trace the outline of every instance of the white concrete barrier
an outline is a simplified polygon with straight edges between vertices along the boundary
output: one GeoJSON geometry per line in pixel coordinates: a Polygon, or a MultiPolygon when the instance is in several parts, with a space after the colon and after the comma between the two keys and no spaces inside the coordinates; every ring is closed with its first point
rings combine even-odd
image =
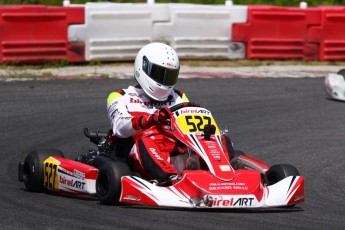
{"type": "Polygon", "coordinates": [[[152,34],[152,26],[155,21],[169,21],[168,4],[134,4],[100,3],[87,3],[85,6],[85,25],[74,25],[69,27],[68,34],[70,42],[85,42],[85,58],[87,61],[94,60],[132,60],[140,48],[144,45],[153,41],[152,34]]]}
{"type": "Polygon", "coordinates": [[[236,58],[245,58],[245,47],[243,43],[237,43],[231,42],[231,31],[233,23],[245,23],[247,20],[247,6],[238,6],[229,4],[225,5],[169,4],[148,4],[116,3],[85,3],[85,25],[71,25],[68,29],[68,38],[69,42],[83,42],[85,45],[85,61],[100,60],[104,61],[111,60],[133,60],[139,49],[146,44],[155,41],[165,42],[173,47],[181,58],[225,58],[229,59],[236,58]]]}
{"type": "Polygon", "coordinates": [[[235,23],[245,23],[247,20],[247,6],[224,5],[207,5],[185,4],[169,4],[169,9],[171,16],[170,22],[156,22],[153,27],[153,35],[155,39],[168,42],[177,52],[181,58],[245,58],[245,45],[242,43],[235,43],[231,42],[232,32],[232,25],[235,23]]]}

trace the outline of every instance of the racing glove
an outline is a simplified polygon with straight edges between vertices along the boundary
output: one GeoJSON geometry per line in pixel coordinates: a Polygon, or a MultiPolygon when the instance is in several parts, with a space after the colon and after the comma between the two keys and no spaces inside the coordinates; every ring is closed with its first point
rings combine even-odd
{"type": "Polygon", "coordinates": [[[166,120],[168,120],[170,117],[171,112],[169,108],[166,106],[165,106],[159,110],[156,110],[153,114],[145,115],[141,116],[138,121],[139,125],[142,129],[147,129],[155,125],[160,124],[164,124],[166,120]]]}

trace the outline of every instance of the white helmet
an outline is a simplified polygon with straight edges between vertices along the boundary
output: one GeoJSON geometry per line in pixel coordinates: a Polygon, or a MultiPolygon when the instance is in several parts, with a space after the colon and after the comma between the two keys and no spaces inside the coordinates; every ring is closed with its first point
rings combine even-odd
{"type": "Polygon", "coordinates": [[[138,53],[135,60],[135,78],[146,94],[151,98],[158,101],[165,101],[171,93],[177,81],[178,76],[180,67],[179,63],[179,59],[174,49],[166,44],[160,43],[152,43],[143,47],[138,53]]]}

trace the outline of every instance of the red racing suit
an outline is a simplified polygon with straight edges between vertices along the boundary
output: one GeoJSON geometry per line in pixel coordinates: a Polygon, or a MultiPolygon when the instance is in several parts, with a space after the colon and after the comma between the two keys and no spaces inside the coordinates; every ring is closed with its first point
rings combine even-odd
{"type": "Polygon", "coordinates": [[[170,175],[174,174],[178,174],[177,170],[170,164],[170,153],[176,148],[177,140],[164,136],[157,131],[154,126],[146,130],[142,130],[139,124],[139,119],[142,115],[153,114],[156,110],[166,106],[170,107],[176,104],[189,101],[185,94],[181,91],[175,89],[165,102],[154,101],[147,96],[141,88],[130,86],[126,89],[123,89],[110,93],[107,102],[108,117],[109,117],[114,135],[120,138],[124,138],[133,137],[135,144],[129,154],[135,163],[135,170],[140,172],[143,176],[163,182],[167,181],[170,175]]]}

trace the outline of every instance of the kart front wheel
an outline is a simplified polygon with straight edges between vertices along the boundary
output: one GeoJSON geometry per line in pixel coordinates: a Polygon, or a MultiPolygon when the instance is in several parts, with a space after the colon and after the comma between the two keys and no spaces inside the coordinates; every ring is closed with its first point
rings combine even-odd
{"type": "Polygon", "coordinates": [[[270,167],[266,174],[267,185],[272,185],[290,176],[298,176],[300,175],[298,171],[294,166],[287,164],[278,164],[270,167]]]}
{"type": "Polygon", "coordinates": [[[129,167],[125,163],[121,162],[117,162],[109,161],[102,166],[99,170],[98,175],[96,181],[96,194],[102,204],[109,205],[115,205],[119,204],[120,197],[122,188],[121,187],[121,180],[122,176],[126,176],[131,174],[129,167]]]}
{"type": "Polygon", "coordinates": [[[232,159],[237,157],[246,155],[243,151],[239,150],[234,150],[232,155],[230,156],[231,158],[232,159]]]}
{"type": "Polygon", "coordinates": [[[21,163],[22,165],[23,166],[18,168],[22,168],[21,173],[20,171],[22,180],[24,183],[27,190],[33,192],[43,192],[44,190],[44,168],[43,163],[47,158],[51,156],[55,156],[64,157],[64,156],[63,152],[57,149],[48,149],[44,150],[35,150],[29,153],[25,159],[24,163],[21,163]]]}

